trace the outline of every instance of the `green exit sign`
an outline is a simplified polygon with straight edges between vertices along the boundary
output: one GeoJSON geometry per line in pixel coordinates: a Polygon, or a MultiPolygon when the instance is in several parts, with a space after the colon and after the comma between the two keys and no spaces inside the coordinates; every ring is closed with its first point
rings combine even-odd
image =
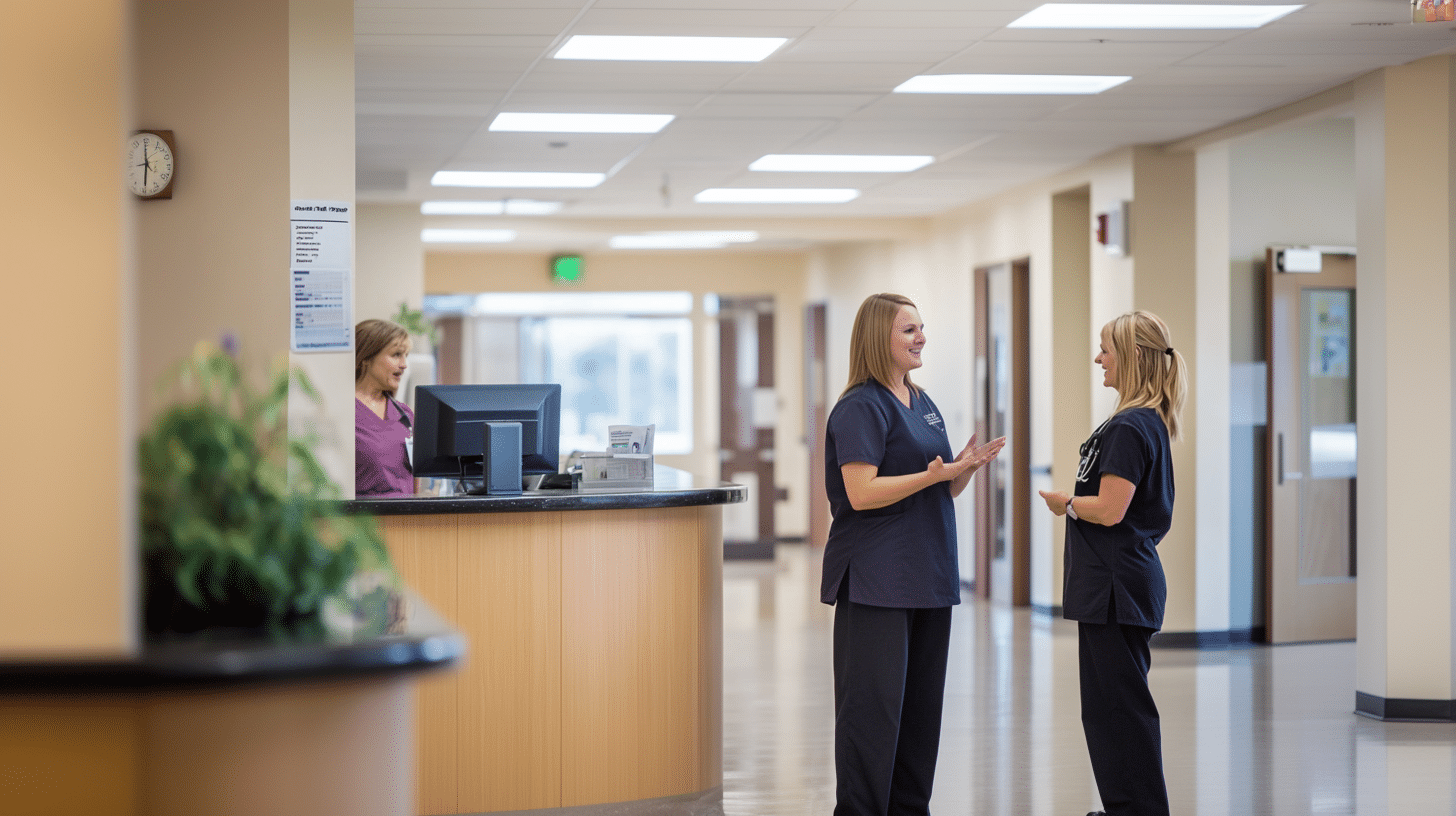
{"type": "Polygon", "coordinates": [[[583,273],[583,262],[580,255],[563,255],[553,258],[551,268],[553,280],[558,283],[576,283],[581,280],[583,273]]]}

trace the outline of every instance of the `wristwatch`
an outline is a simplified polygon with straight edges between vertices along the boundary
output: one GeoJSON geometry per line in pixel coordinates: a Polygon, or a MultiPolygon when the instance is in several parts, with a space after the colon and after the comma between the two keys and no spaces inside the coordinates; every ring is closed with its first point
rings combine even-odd
{"type": "Polygon", "coordinates": [[[1066,514],[1075,520],[1080,520],[1073,506],[1073,501],[1075,496],[1068,499],[1065,506],[1066,514]]]}

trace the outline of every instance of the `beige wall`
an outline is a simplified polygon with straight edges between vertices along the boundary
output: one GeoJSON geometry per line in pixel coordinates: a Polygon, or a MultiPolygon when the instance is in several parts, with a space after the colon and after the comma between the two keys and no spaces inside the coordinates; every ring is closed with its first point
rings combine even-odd
{"type": "Polygon", "coordinates": [[[420,307],[425,289],[424,276],[424,250],[419,238],[424,221],[417,205],[397,205],[361,204],[358,208],[356,251],[356,274],[355,319],[389,318],[397,312],[402,301],[414,308],[420,307]]]}
{"type": "Polygon", "coordinates": [[[133,459],[130,427],[134,401],[129,334],[132,324],[131,200],[122,192],[121,145],[134,123],[127,101],[129,22],[124,4],[98,0],[65,3],[7,5],[5,26],[0,26],[0,93],[8,126],[0,129],[0,155],[26,158],[14,167],[22,186],[0,200],[0,265],[6,285],[12,335],[26,347],[15,370],[3,440],[8,464],[0,478],[0,619],[0,657],[51,654],[116,654],[135,646],[135,605],[133,595],[133,459]]]}
{"type": "MultiPolygon", "coordinates": [[[[724,295],[772,295],[775,300],[776,368],[774,373],[780,411],[776,435],[776,480],[779,487],[787,488],[789,499],[777,505],[775,521],[778,536],[806,536],[808,527],[808,468],[803,415],[803,312],[807,257],[801,252],[744,251],[716,252],[585,253],[583,280],[568,291],[687,291],[695,294],[695,403],[694,454],[682,457],[660,457],[661,462],[709,477],[719,474],[717,324],[702,312],[703,295],[713,293],[724,295]]],[[[549,280],[549,253],[434,251],[425,255],[425,291],[431,294],[564,290],[549,280]]]]}
{"type": "Polygon", "coordinates": [[[290,175],[289,46],[289,1],[267,0],[245,4],[208,0],[184,3],[149,1],[138,3],[138,30],[146,32],[144,43],[166,43],[166,48],[142,48],[137,56],[137,125],[173,130],[178,153],[173,199],[143,202],[138,206],[139,274],[138,369],[144,390],[141,422],[146,422],[160,404],[154,388],[165,372],[202,340],[215,341],[225,333],[235,333],[245,359],[258,369],[286,354],[288,347],[288,211],[290,175]]]}

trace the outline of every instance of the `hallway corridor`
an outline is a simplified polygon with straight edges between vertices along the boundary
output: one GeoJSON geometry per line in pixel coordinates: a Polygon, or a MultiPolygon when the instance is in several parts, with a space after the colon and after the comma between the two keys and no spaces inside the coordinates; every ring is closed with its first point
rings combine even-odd
{"type": "MultiPolygon", "coordinates": [[[[1354,714],[1355,645],[1343,643],[1198,651],[1154,648],[1151,682],[1161,712],[1167,782],[1174,816],[1342,814],[1361,816],[1429,816],[1456,813],[1456,724],[1381,723],[1354,714]]],[[[1081,816],[1099,807],[1079,723],[1075,624],[1028,611],[968,600],[955,610],[944,725],[933,807],[936,816],[1081,816]]],[[[819,554],[802,544],[779,545],[774,561],[730,561],[725,564],[724,813],[728,816],[830,816],[834,805],[830,639],[832,608],[818,603],[819,554]]]]}

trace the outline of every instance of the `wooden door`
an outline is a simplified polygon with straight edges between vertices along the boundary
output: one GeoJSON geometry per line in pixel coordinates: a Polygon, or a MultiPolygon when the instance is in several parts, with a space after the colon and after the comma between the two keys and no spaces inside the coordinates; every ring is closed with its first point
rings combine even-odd
{"type": "Polygon", "coordinates": [[[775,530],[774,514],[779,493],[776,485],[774,460],[777,401],[774,379],[774,299],[768,296],[720,297],[718,317],[720,352],[720,452],[722,480],[744,485],[747,489],[747,504],[725,507],[725,557],[771,558],[774,552],[775,530]]]}
{"type": "Polygon", "coordinates": [[[804,372],[805,428],[809,458],[808,529],[808,542],[811,546],[822,547],[827,543],[831,514],[826,492],[824,471],[827,418],[831,405],[827,375],[827,304],[817,303],[805,306],[805,341],[804,372]]]}
{"type": "Polygon", "coordinates": [[[1318,271],[1292,271],[1316,264],[1284,263],[1285,251],[1271,248],[1266,254],[1268,396],[1269,426],[1266,540],[1269,568],[1267,583],[1267,636],[1270,643],[1354,639],[1356,632],[1356,573],[1355,262],[1353,255],[1319,254],[1318,271]]]}

